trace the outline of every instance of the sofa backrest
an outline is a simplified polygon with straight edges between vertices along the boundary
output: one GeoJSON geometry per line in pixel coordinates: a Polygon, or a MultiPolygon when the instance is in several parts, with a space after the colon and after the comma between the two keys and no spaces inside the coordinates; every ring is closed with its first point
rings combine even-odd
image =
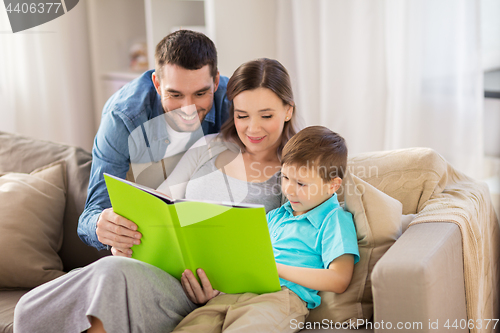
{"type": "MultiPolygon", "coordinates": [[[[409,148],[396,150],[364,153],[353,156],[349,158],[347,167],[352,174],[360,178],[376,188],[399,201],[403,204],[403,214],[415,214],[420,211],[422,207],[432,194],[442,192],[447,182],[447,163],[442,156],[435,151],[429,148],[409,148]]],[[[339,201],[343,201],[342,191],[339,191],[339,201]]]]}
{"type": "Polygon", "coordinates": [[[109,251],[98,251],[94,248],[86,245],[79,239],[76,231],[79,217],[83,211],[85,203],[91,164],[91,154],[80,148],[46,141],[33,139],[10,133],[0,132],[0,172],[12,172],[29,173],[36,169],[61,159],[66,162],[67,182],[67,194],[63,225],[64,233],[62,246],[59,254],[63,262],[65,271],[88,264],[105,255],[110,255],[109,251]]]}

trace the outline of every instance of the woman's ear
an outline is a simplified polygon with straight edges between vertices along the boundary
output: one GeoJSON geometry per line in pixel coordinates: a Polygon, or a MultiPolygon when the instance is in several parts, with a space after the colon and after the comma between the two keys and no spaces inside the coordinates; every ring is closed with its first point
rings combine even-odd
{"type": "Polygon", "coordinates": [[[331,180],[330,179],[328,193],[331,195],[333,195],[340,187],[342,183],[342,179],[338,177],[337,177],[331,180]]]}
{"type": "Polygon", "coordinates": [[[288,105],[288,110],[287,108],[285,120],[287,121],[291,120],[293,113],[294,109],[294,105],[292,104],[293,105],[288,105]]]}

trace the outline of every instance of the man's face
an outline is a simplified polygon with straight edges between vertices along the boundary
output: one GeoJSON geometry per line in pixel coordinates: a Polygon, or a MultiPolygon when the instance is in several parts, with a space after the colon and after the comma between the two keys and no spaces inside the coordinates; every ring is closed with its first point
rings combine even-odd
{"type": "Polygon", "coordinates": [[[152,78],[156,90],[161,98],[162,106],[166,115],[166,119],[169,125],[175,130],[181,132],[191,132],[197,129],[213,105],[214,94],[218,87],[219,79],[219,73],[214,79],[210,74],[210,68],[208,64],[197,70],[189,70],[179,66],[170,64],[165,64],[162,70],[161,79],[154,72],[152,78]]]}

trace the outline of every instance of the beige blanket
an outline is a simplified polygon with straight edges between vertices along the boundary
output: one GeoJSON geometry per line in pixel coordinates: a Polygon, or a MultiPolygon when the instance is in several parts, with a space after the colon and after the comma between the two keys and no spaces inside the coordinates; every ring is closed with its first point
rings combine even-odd
{"type": "MultiPolygon", "coordinates": [[[[417,215],[410,225],[419,223],[440,221],[447,222],[452,222],[458,225],[462,234],[465,286],[468,320],[475,320],[470,332],[492,332],[494,321],[486,328],[487,319],[499,318],[499,309],[498,302],[500,289],[498,285],[500,261],[500,234],[497,217],[493,208],[488,188],[485,184],[472,179],[457,171],[448,164],[447,170],[442,176],[442,180],[446,182],[444,189],[437,187],[429,199],[419,207],[417,215]]],[[[500,322],[495,329],[500,331],[500,322]]]]}

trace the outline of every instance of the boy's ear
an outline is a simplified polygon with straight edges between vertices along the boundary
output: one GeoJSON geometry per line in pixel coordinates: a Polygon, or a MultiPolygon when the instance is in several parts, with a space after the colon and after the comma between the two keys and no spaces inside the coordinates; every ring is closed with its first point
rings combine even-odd
{"type": "Polygon", "coordinates": [[[330,181],[329,187],[329,191],[328,191],[330,195],[333,195],[340,187],[342,183],[342,179],[338,177],[336,177],[330,181]]]}

